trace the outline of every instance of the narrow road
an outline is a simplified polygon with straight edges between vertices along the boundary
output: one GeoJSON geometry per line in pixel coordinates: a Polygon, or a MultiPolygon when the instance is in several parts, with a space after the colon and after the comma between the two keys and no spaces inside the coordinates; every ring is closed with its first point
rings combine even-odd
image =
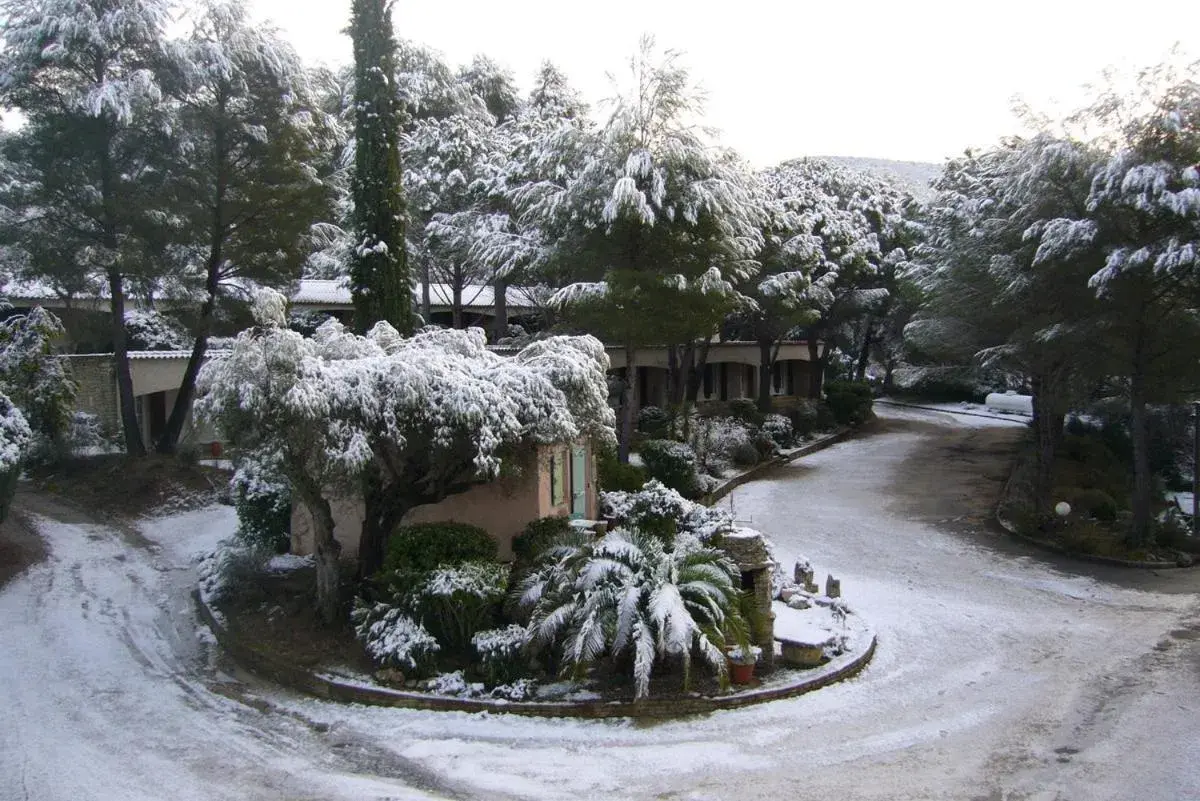
{"type": "Polygon", "coordinates": [[[0,588],[0,673],[7,700],[0,708],[0,799],[315,799],[319,798],[738,799],[820,798],[1003,801],[1171,801],[1200,798],[1200,615],[1198,571],[1115,571],[1048,557],[1005,538],[986,522],[1019,430],[940,413],[889,408],[873,432],[795,463],[738,490],[732,498],[736,516],[771,536],[787,562],[802,554],[841,579],[846,600],[879,631],[879,654],[860,677],[801,698],[671,723],[553,721],[351,707],[300,697],[225,674],[197,631],[186,601],[193,554],[231,527],[228,510],[211,510],[142,526],[138,538],[84,520],[53,522],[50,509],[32,521],[47,540],[48,557],[0,588]]]}

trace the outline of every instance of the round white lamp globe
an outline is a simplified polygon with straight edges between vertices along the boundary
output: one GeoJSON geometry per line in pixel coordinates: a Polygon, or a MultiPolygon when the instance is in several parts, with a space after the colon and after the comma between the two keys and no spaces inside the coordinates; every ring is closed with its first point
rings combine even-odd
{"type": "Polygon", "coordinates": [[[1056,504],[1055,509],[1056,514],[1061,517],[1065,517],[1069,515],[1071,511],[1071,505],[1065,501],[1061,501],[1056,504]]]}

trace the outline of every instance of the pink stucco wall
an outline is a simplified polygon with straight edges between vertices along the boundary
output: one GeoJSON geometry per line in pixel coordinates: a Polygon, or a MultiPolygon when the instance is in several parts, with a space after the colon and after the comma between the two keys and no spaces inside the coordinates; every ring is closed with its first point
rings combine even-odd
{"type": "MultiPolygon", "coordinates": [[[[402,524],[444,521],[454,521],[478,526],[489,532],[497,543],[499,559],[512,559],[512,538],[521,533],[527,524],[542,517],[569,514],[570,495],[569,474],[562,504],[552,504],[550,457],[557,452],[570,460],[570,445],[541,446],[536,454],[535,468],[520,476],[508,477],[478,486],[437,503],[415,507],[404,517],[402,524]]],[[[336,538],[342,545],[344,558],[356,557],[364,510],[362,499],[345,497],[332,503],[336,538]]],[[[299,555],[313,552],[312,520],[307,508],[298,502],[292,508],[292,551],[299,555]]],[[[586,517],[595,519],[598,509],[594,460],[590,447],[584,461],[586,466],[585,489],[586,517]]]]}

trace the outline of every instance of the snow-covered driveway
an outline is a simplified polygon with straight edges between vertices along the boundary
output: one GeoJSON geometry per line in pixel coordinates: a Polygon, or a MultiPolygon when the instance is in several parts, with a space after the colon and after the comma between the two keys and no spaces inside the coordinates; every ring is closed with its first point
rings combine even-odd
{"type": "Polygon", "coordinates": [[[0,590],[0,799],[366,799],[375,798],[952,799],[1156,799],[1200,799],[1200,617],[1194,573],[1120,579],[1125,585],[1063,573],[985,533],[955,533],[911,503],[937,480],[919,459],[931,442],[985,422],[911,410],[882,410],[885,433],[840,444],[736,491],[736,513],[772,536],[786,559],[802,553],[840,578],[849,604],[877,627],[881,641],[875,661],[859,678],[797,699],[672,723],[550,721],[339,706],[258,686],[223,682],[188,610],[189,555],[231,524],[228,510],[211,510],[142,529],[149,547],[136,534],[80,523],[40,523],[52,556],[0,590]]]}

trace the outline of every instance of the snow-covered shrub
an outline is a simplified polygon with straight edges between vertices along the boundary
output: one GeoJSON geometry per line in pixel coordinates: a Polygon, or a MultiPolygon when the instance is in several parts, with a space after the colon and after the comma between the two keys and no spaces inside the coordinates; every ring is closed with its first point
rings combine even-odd
{"type": "Polygon", "coordinates": [[[728,511],[720,508],[708,507],[685,498],[676,491],[655,480],[650,480],[638,492],[614,492],[601,494],[601,506],[604,516],[614,522],[615,526],[637,529],[648,533],[665,528],[662,521],[671,520],[674,532],[691,534],[706,543],[715,534],[732,526],[732,519],[728,511]]]}
{"type": "Polygon", "coordinates": [[[561,655],[561,673],[579,675],[600,657],[630,655],[637,699],[646,696],[655,662],[672,657],[683,662],[685,690],[689,685],[691,659],[698,654],[724,681],[727,670],[725,650],[727,635],[739,643],[746,640],[746,626],[740,614],[740,572],[722,552],[706,546],[692,535],[680,535],[670,550],[660,539],[637,532],[617,529],[599,540],[582,537],[546,551],[540,564],[520,585],[520,602],[530,613],[531,646],[561,655]]]}
{"type": "Polygon", "coordinates": [[[757,428],[762,422],[763,414],[758,408],[757,403],[751,398],[738,398],[729,401],[728,407],[730,416],[752,428],[757,428]]]}
{"type": "Polygon", "coordinates": [[[538,687],[537,681],[529,678],[520,678],[509,683],[496,686],[490,691],[491,697],[511,701],[524,701],[534,698],[538,687]]]}
{"type": "Polygon", "coordinates": [[[508,587],[509,566],[489,561],[479,561],[438,568],[430,572],[414,598],[414,605],[420,610],[423,621],[445,647],[460,653],[468,653],[474,634],[493,626],[508,587]]]}
{"type": "Polygon", "coordinates": [[[125,323],[129,349],[140,351],[174,351],[191,349],[193,343],[191,337],[178,322],[155,310],[132,309],[125,312],[125,323]]]}
{"type": "Polygon", "coordinates": [[[440,674],[425,682],[423,686],[427,691],[437,695],[471,698],[479,697],[485,693],[485,685],[477,682],[468,682],[462,669],[449,673],[440,674]]]}
{"type": "Polygon", "coordinates": [[[769,414],[764,419],[760,431],[771,439],[778,448],[788,448],[794,443],[794,431],[792,423],[789,418],[779,414],[769,414]]]}
{"type": "Polygon", "coordinates": [[[486,630],[478,632],[471,638],[472,645],[488,678],[489,683],[495,685],[508,683],[518,679],[527,672],[528,664],[525,655],[525,649],[530,637],[525,626],[511,624],[503,628],[486,630]]]}
{"type": "Polygon", "coordinates": [[[288,549],[290,541],[291,509],[291,496],[290,483],[282,476],[275,460],[255,455],[240,461],[230,482],[239,523],[237,532],[239,537],[250,546],[264,549],[273,553],[281,553],[288,549]]]}
{"type": "Polygon", "coordinates": [[[368,604],[358,600],[351,616],[357,638],[364,646],[370,657],[379,665],[397,668],[412,676],[428,675],[434,668],[437,654],[440,650],[439,642],[420,624],[412,618],[400,607],[383,603],[368,604]]]}
{"type": "Polygon", "coordinates": [[[66,360],[56,353],[56,342],[65,335],[65,328],[56,316],[40,307],[36,307],[26,314],[13,316],[0,323],[0,389],[21,412],[34,438],[27,451],[28,458],[35,460],[53,459],[65,451],[78,387],[71,377],[66,360]]]}
{"type": "Polygon", "coordinates": [[[638,414],[637,428],[640,433],[649,437],[665,437],[670,435],[672,416],[669,412],[657,406],[648,405],[641,408],[638,414]]]}
{"type": "MultiPolygon", "coordinates": [[[[509,358],[490,351],[482,329],[424,331],[406,339],[385,323],[377,323],[367,336],[357,336],[330,319],[308,338],[285,328],[286,297],[265,288],[255,294],[253,308],[258,325],[241,333],[231,351],[206,363],[198,380],[197,418],[214,422],[243,452],[284,454],[286,472],[306,504],[323,506],[373,472],[387,490],[385,502],[372,505],[373,523],[382,523],[395,511],[386,501],[401,498],[409,506],[439,501],[468,484],[492,481],[513,453],[535,445],[585,440],[612,442],[614,413],[607,403],[608,357],[601,341],[589,336],[556,336],[535,342],[509,358]]],[[[318,555],[318,604],[327,620],[337,616],[337,568],[330,515],[314,514],[313,542],[318,555]]],[[[374,562],[377,553],[365,553],[364,560],[374,562]]]]}
{"type": "Polygon", "coordinates": [[[6,519],[9,509],[20,475],[23,461],[33,441],[33,434],[22,412],[4,395],[0,392],[0,522],[6,519]]]}
{"type": "Polygon", "coordinates": [[[731,451],[730,455],[730,459],[734,465],[744,468],[751,467],[758,464],[761,460],[762,455],[757,445],[753,439],[748,439],[747,441],[738,443],[731,451]]]}
{"type": "Polygon", "coordinates": [[[694,496],[697,491],[698,472],[695,454],[688,445],[670,440],[649,440],[642,443],[639,451],[648,475],[686,496],[694,496]]]}
{"type": "Polygon", "coordinates": [[[72,416],[69,430],[66,441],[70,453],[83,455],[95,453],[114,452],[117,448],[110,436],[104,429],[98,416],[89,412],[75,411],[72,416]]]}
{"type": "Polygon", "coordinates": [[[271,554],[262,550],[231,539],[226,539],[219,543],[216,549],[201,558],[198,570],[200,591],[206,603],[220,602],[242,595],[253,588],[263,573],[271,554]]]}
{"type": "Polygon", "coordinates": [[[698,466],[702,472],[715,476],[721,475],[731,463],[736,463],[735,454],[739,449],[752,444],[752,430],[739,420],[729,417],[719,417],[713,418],[697,417],[691,427],[689,442],[696,456],[698,466]]]}

